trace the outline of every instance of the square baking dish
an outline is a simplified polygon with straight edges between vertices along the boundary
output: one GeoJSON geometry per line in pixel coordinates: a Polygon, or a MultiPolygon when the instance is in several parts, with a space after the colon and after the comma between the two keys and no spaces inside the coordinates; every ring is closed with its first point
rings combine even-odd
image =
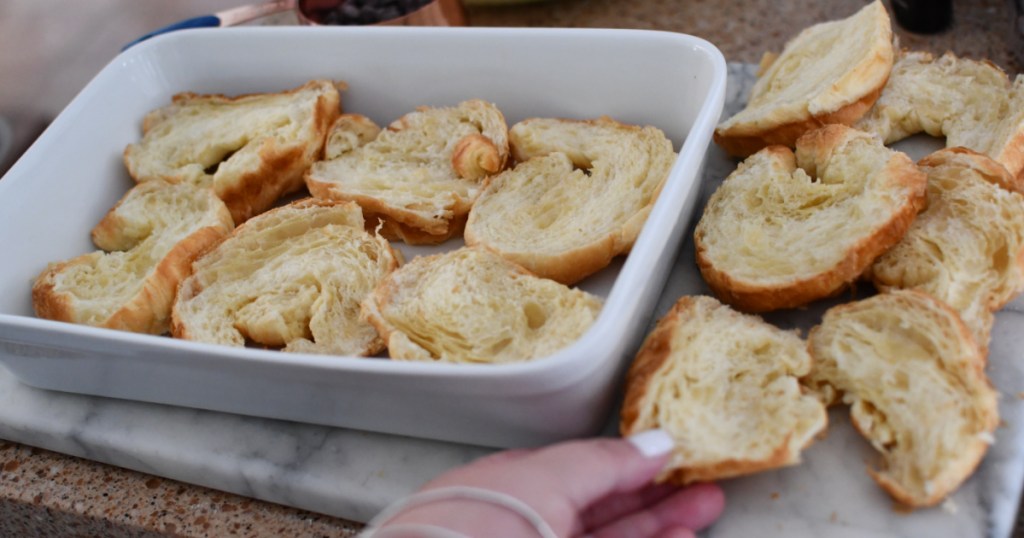
{"type": "MultiPolygon", "coordinates": [[[[721,53],[709,42],[687,35],[655,31],[564,29],[245,27],[176,32],[142,43],[118,55],[79,94],[0,182],[0,240],[5,256],[0,268],[0,361],[24,383],[42,388],[499,447],[535,445],[598,432],[608,419],[619,390],[621,375],[645,333],[698,198],[700,171],[725,95],[726,65],[721,53]],[[95,250],[88,232],[133,184],[120,158],[124,147],[139,138],[143,114],[168,103],[173,94],[184,91],[233,94],[285,90],[315,78],[342,80],[349,86],[342,99],[344,111],[363,113],[383,125],[420,105],[444,106],[475,97],[495,102],[511,125],[527,117],[593,118],[604,114],[623,122],[658,126],[672,139],[679,156],[632,253],[580,284],[606,301],[593,327],[574,344],[550,356],[524,363],[500,365],[457,365],[280,353],[272,350],[227,347],[48,321],[33,316],[30,287],[47,264],[95,250]]],[[[408,258],[433,250],[400,246],[408,258]]],[[[456,248],[461,243],[450,241],[439,248],[456,248]]]]}

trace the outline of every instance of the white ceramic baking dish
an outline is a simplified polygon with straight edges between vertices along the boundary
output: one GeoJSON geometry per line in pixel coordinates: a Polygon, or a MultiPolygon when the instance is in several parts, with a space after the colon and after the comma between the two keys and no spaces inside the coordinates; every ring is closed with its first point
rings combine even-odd
{"type": "MultiPolygon", "coordinates": [[[[726,65],[720,52],[706,41],[682,34],[627,30],[436,28],[341,28],[249,27],[177,32],[142,43],[117,56],[79,94],[0,182],[0,361],[25,383],[43,388],[494,446],[525,446],[594,433],[602,427],[617,397],[621,376],[648,325],[697,198],[699,172],[725,97],[726,65]],[[395,362],[384,359],[287,354],[266,350],[226,347],[41,320],[32,316],[30,284],[46,264],[94,250],[88,232],[132,184],[120,159],[125,146],[139,137],[142,116],[182,91],[234,94],[288,89],[313,78],[343,79],[351,87],[343,96],[343,107],[385,123],[420,105],[449,105],[471,97],[495,102],[511,123],[533,115],[588,119],[606,114],[622,122],[656,125],[672,139],[680,156],[630,256],[581,284],[607,300],[593,328],[568,348],[533,362],[505,365],[462,365],[395,362]]],[[[425,251],[406,249],[408,257],[425,251]]]]}

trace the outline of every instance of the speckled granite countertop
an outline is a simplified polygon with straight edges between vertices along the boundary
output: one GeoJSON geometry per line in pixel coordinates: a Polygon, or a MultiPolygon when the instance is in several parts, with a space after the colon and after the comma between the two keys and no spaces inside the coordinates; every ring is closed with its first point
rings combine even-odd
{"type": "MultiPolygon", "coordinates": [[[[120,537],[179,536],[310,536],[339,537],[352,536],[359,526],[339,519],[233,495],[0,440],[0,536],[97,536],[120,537]]],[[[473,26],[554,26],[658,29],[694,34],[715,43],[730,62],[756,63],[765,50],[778,50],[798,29],[853,12],[864,3],[859,0],[812,0],[790,1],[766,0],[638,0],[623,2],[616,0],[565,0],[498,7],[471,7],[467,10],[473,26]]],[[[953,29],[934,36],[919,36],[897,29],[904,47],[941,53],[949,49],[964,57],[987,58],[1010,72],[1022,72],[1020,60],[1014,57],[1014,48],[1023,46],[1011,37],[1012,8],[1010,2],[998,0],[956,0],[953,29]]]]}
{"type": "MultiPolygon", "coordinates": [[[[635,0],[626,2],[611,0],[565,0],[502,7],[470,8],[471,23],[476,26],[541,26],[610,27],[666,30],[696,35],[712,42],[721,50],[729,62],[758,63],[764,51],[778,51],[795,32],[812,24],[845,16],[864,4],[862,0],[635,0]]],[[[954,0],[954,24],[947,32],[926,36],[913,34],[896,27],[902,47],[939,53],[951,50],[959,55],[978,59],[987,58],[1009,72],[1022,72],[1021,60],[1014,58],[1012,32],[1013,6],[1008,0],[954,0]]]]}
{"type": "Polygon", "coordinates": [[[74,537],[143,538],[171,536],[238,536],[266,538],[287,536],[346,537],[356,533],[358,525],[331,517],[225,493],[22,445],[0,441],[0,537],[74,537]]]}

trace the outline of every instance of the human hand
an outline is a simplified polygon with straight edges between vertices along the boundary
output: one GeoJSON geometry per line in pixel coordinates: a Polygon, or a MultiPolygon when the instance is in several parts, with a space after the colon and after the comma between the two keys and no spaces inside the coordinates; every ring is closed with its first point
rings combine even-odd
{"type": "Polygon", "coordinates": [[[688,538],[718,518],[724,508],[724,494],[715,484],[700,484],[682,488],[669,485],[654,485],[652,480],[665,464],[672,447],[672,439],[662,431],[652,430],[624,439],[595,439],[566,442],[538,449],[523,449],[500,452],[448,472],[425,485],[416,496],[432,491],[437,497],[429,502],[409,506],[387,520],[374,536],[464,536],[494,538],[544,536],[524,514],[500,499],[488,500],[474,494],[480,488],[497,497],[512,496],[512,504],[521,501],[535,512],[557,537],[627,538],[688,538]],[[401,533],[415,527],[421,529],[431,528],[438,532],[401,533]],[[444,492],[466,492],[470,495],[449,495],[444,492]],[[444,534],[441,528],[457,534],[444,534]]]}

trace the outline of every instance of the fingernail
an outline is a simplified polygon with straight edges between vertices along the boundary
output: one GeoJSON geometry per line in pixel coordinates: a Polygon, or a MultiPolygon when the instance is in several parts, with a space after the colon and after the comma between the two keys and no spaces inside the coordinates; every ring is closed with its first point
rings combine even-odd
{"type": "Polygon", "coordinates": [[[662,429],[653,429],[631,435],[626,440],[639,450],[644,457],[651,458],[663,455],[672,451],[675,443],[672,437],[662,429]]]}

